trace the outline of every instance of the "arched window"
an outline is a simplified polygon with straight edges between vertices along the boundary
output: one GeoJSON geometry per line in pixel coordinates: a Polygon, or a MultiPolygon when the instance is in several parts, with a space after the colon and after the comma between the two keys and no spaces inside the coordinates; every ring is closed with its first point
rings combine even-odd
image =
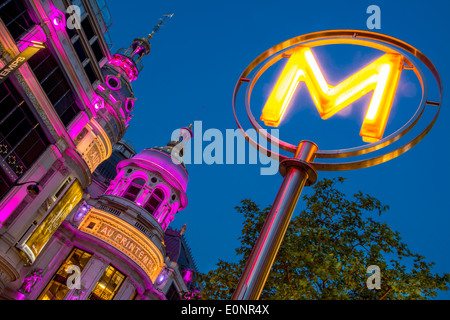
{"type": "Polygon", "coordinates": [[[134,201],[135,201],[142,187],[145,183],[145,180],[141,178],[139,178],[132,180],[132,181],[122,196],[123,197],[129,200],[134,201]]]}
{"type": "Polygon", "coordinates": [[[156,188],[151,195],[145,204],[144,207],[149,213],[154,215],[155,213],[158,209],[164,199],[164,193],[161,189],[157,188],[156,188]]]}

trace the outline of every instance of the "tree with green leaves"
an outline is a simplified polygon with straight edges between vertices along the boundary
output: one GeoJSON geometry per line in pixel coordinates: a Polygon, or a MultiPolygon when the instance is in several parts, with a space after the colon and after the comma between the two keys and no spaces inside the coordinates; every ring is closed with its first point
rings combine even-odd
{"type": "MultiPolygon", "coordinates": [[[[411,252],[407,245],[401,241],[400,233],[390,229],[386,224],[373,219],[390,209],[377,199],[361,192],[348,199],[336,186],[344,182],[344,178],[320,180],[313,186],[313,194],[302,196],[306,208],[292,219],[260,298],[281,300],[300,299],[425,299],[434,298],[439,290],[447,290],[450,282],[450,274],[433,274],[431,270],[434,263],[425,262],[425,257],[411,252]],[[367,268],[372,265],[379,266],[381,275],[381,289],[368,289],[368,279],[367,268]]],[[[200,276],[200,282],[202,299],[230,299],[241,275],[244,267],[271,207],[261,210],[259,206],[249,199],[244,199],[236,209],[244,217],[242,233],[239,239],[242,243],[236,250],[238,262],[218,261],[217,268],[200,276]]]]}

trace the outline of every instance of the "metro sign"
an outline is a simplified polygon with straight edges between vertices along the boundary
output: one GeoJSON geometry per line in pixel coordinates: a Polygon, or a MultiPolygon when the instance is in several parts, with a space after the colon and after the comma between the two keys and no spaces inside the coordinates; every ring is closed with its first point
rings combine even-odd
{"type": "Polygon", "coordinates": [[[382,56],[342,82],[335,86],[329,85],[324,77],[311,49],[298,45],[288,52],[290,56],[263,109],[261,118],[267,126],[278,127],[290,103],[292,97],[300,82],[305,82],[320,115],[322,119],[327,119],[371,91],[373,91],[372,98],[366,112],[360,132],[363,141],[371,143],[376,142],[382,138],[384,133],[403,66],[403,56],[395,53],[386,53],[382,56]]]}
{"type": "Polygon", "coordinates": [[[232,102],[234,116],[239,129],[248,143],[267,156],[280,162],[279,171],[283,177],[283,181],[258,237],[248,258],[239,281],[233,294],[232,300],[255,300],[259,298],[269,274],[304,186],[311,186],[317,181],[317,171],[340,171],[367,168],[389,161],[408,151],[426,136],[436,121],[441,107],[443,87],[440,75],[433,63],[418,49],[398,39],[385,35],[372,32],[356,30],[329,30],[316,32],[289,39],[272,47],[259,55],[242,72],[235,86],[232,102]],[[294,144],[282,140],[276,135],[269,134],[252,113],[251,96],[257,82],[267,69],[286,57],[288,60],[264,106],[261,118],[267,126],[279,126],[295,92],[301,82],[305,82],[320,115],[323,119],[327,119],[368,93],[373,91],[371,100],[365,114],[360,134],[368,144],[344,149],[322,150],[312,141],[298,139],[294,144]],[[328,84],[314,56],[312,48],[333,44],[348,44],[380,50],[383,55],[334,87],[328,84]],[[422,88],[421,100],[415,113],[404,125],[386,137],[383,136],[401,74],[403,69],[415,74],[422,88]],[[244,106],[247,116],[247,120],[263,139],[277,149],[268,150],[267,144],[259,142],[246,131],[238,118],[237,106],[244,106]],[[433,84],[438,93],[428,94],[428,87],[433,84]],[[425,109],[435,116],[422,118],[425,109]],[[422,70],[423,65],[429,70],[428,78],[422,70]],[[237,103],[238,96],[244,96],[243,103],[237,103]],[[279,152],[278,148],[289,154],[285,155],[279,152]],[[239,94],[241,88],[245,90],[244,95],[239,94]],[[429,80],[434,78],[435,82],[429,80]]]}
{"type": "MultiPolygon", "coordinates": [[[[316,149],[311,166],[320,171],[342,171],[366,168],[386,162],[408,151],[426,136],[436,122],[441,108],[443,87],[441,78],[437,69],[428,57],[418,49],[403,41],[390,36],[369,31],[355,30],[329,30],[300,35],[277,44],[258,55],[240,74],[233,93],[232,105],[235,119],[241,133],[249,144],[265,155],[281,163],[294,157],[298,151],[299,141],[304,141],[301,136],[296,137],[294,142],[280,139],[278,135],[271,135],[265,127],[270,126],[279,127],[287,111],[292,105],[292,97],[303,81],[322,119],[328,119],[368,93],[371,99],[364,111],[360,133],[365,144],[345,148],[326,149],[316,149]],[[341,45],[374,49],[381,53],[379,57],[367,62],[366,66],[339,83],[328,84],[313,50],[330,45],[341,45]],[[385,130],[388,121],[393,115],[391,110],[402,73],[417,77],[421,90],[420,99],[412,116],[408,120],[405,116],[395,124],[388,135],[385,130]],[[252,112],[252,94],[258,82],[267,70],[282,60],[286,62],[265,103],[260,118],[252,112]],[[243,106],[247,116],[244,121],[251,124],[259,135],[258,139],[248,134],[238,116],[243,106]],[[261,143],[261,138],[271,144],[261,143]]],[[[413,110],[414,106],[407,106],[408,110],[413,110]]],[[[406,103],[400,112],[407,108],[406,103]]]]}

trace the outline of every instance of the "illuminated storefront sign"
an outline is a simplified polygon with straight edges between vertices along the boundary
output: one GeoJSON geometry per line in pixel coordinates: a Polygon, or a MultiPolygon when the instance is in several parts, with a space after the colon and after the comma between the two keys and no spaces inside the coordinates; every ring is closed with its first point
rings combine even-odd
{"type": "Polygon", "coordinates": [[[73,182],[64,194],[43,219],[24,244],[20,245],[19,247],[26,255],[30,262],[34,262],[37,257],[56,230],[61,224],[62,222],[83,197],[83,190],[78,180],[74,180],[73,182]]]}
{"type": "Polygon", "coordinates": [[[365,142],[375,142],[382,138],[394,98],[403,65],[403,57],[399,54],[387,53],[336,86],[331,86],[327,83],[317,62],[310,48],[298,46],[292,50],[291,55],[267,101],[263,109],[261,118],[266,125],[278,127],[289,105],[291,99],[300,82],[305,82],[322,119],[327,119],[367,93],[373,90],[373,96],[364,118],[360,133],[365,142]]]}
{"type": "Polygon", "coordinates": [[[144,235],[139,231],[135,229],[122,220],[114,216],[102,211],[96,211],[94,208],[88,215],[79,228],[83,232],[90,234],[104,241],[125,254],[140,266],[150,278],[154,282],[157,276],[160,272],[163,266],[163,258],[161,253],[155,245],[144,235]]]}
{"type": "Polygon", "coordinates": [[[32,45],[31,45],[26,48],[10,62],[0,70],[0,84],[9,77],[10,74],[14,72],[21,66],[30,58],[41,49],[45,48],[45,45],[41,43],[37,42],[32,42],[32,45]]]}

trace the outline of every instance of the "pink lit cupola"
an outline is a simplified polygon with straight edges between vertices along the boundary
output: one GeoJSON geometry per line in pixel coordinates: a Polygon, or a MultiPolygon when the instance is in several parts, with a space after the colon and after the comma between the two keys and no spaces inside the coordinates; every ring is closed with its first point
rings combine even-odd
{"type": "Polygon", "coordinates": [[[155,33],[164,23],[165,18],[174,16],[172,15],[165,15],[158,23],[153,32],[146,37],[136,38],[128,48],[120,48],[112,57],[108,62],[104,64],[101,70],[105,80],[96,86],[95,91],[98,98],[93,104],[96,113],[99,118],[110,119],[116,120],[108,127],[108,133],[113,135],[113,144],[117,142],[123,137],[132,117],[132,113],[136,99],[133,92],[131,82],[137,79],[144,67],[142,58],[150,53],[151,47],[150,41],[155,33]]]}
{"type": "Polygon", "coordinates": [[[105,196],[115,196],[123,199],[127,199],[130,205],[139,207],[156,220],[163,230],[166,230],[170,223],[174,218],[176,213],[184,209],[187,205],[187,200],[186,191],[188,180],[188,175],[185,164],[182,159],[183,153],[183,149],[187,143],[193,136],[192,126],[180,128],[178,139],[170,142],[164,147],[157,147],[145,149],[138,153],[130,159],[126,159],[119,162],[117,166],[117,175],[110,183],[110,185],[105,192],[105,196]]]}

